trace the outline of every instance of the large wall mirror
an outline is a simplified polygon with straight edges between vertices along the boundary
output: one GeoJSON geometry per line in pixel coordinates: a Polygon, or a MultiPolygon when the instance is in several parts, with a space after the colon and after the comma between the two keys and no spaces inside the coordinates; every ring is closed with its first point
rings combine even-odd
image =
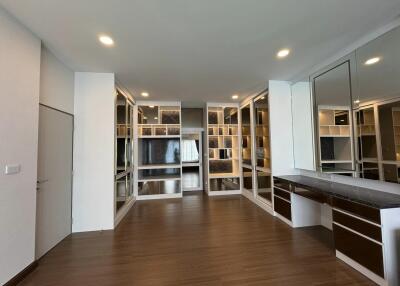
{"type": "Polygon", "coordinates": [[[394,29],[356,50],[355,54],[356,60],[359,92],[354,102],[355,111],[357,118],[357,159],[359,176],[363,178],[382,180],[389,182],[399,183],[400,173],[400,52],[400,26],[394,29]]]}
{"type": "Polygon", "coordinates": [[[346,60],[320,73],[313,77],[314,110],[316,129],[316,155],[317,169],[323,172],[353,176],[355,171],[354,152],[354,144],[352,112],[352,86],[350,60],[346,60]]]}
{"type": "Polygon", "coordinates": [[[347,56],[322,70],[301,81],[294,83],[292,88],[293,132],[294,143],[295,167],[303,169],[312,169],[322,172],[397,183],[400,181],[400,26],[368,43],[347,56]],[[299,130],[306,130],[312,120],[312,135],[299,130]],[[312,157],[309,153],[311,149],[315,150],[312,157]],[[307,116],[310,106],[313,112],[307,116]],[[308,105],[308,97],[312,99],[308,105]],[[312,88],[307,89],[307,85],[312,88]]]}

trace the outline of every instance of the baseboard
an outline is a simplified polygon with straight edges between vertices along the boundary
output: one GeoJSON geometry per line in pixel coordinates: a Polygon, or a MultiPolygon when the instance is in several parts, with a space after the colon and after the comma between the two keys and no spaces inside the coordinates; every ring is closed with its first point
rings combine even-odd
{"type": "Polygon", "coordinates": [[[34,261],[10,280],[6,283],[5,282],[4,286],[14,286],[21,282],[24,278],[30,274],[38,265],[38,261],[34,261]]]}

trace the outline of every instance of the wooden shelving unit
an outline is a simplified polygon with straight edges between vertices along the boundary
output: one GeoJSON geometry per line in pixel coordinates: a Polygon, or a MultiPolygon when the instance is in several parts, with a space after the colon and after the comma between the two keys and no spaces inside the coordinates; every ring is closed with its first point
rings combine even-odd
{"type": "Polygon", "coordinates": [[[153,199],[174,198],[182,197],[182,188],[181,184],[182,174],[181,151],[181,107],[180,102],[150,102],[142,101],[137,103],[137,107],[135,110],[136,126],[137,126],[135,138],[135,151],[137,155],[137,183],[135,191],[139,200],[153,199]]]}
{"type": "Polygon", "coordinates": [[[240,134],[238,108],[237,104],[230,104],[208,103],[205,112],[205,118],[207,129],[205,140],[205,148],[208,155],[208,160],[206,160],[206,192],[210,195],[237,194],[241,192],[240,175],[240,151],[239,138],[240,134]]]}
{"type": "Polygon", "coordinates": [[[353,175],[355,167],[353,160],[353,143],[352,128],[350,114],[350,109],[343,107],[344,108],[336,107],[320,106],[318,109],[319,152],[319,159],[322,172],[331,173],[353,175]]]}

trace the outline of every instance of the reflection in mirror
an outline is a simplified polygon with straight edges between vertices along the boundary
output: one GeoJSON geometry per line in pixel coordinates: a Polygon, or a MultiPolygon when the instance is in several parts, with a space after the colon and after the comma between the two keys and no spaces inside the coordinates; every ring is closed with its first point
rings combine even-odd
{"type": "Polygon", "coordinates": [[[241,108],[242,138],[241,143],[242,141],[242,163],[243,185],[244,189],[248,191],[253,192],[253,169],[252,148],[252,144],[253,144],[252,140],[251,123],[252,123],[251,116],[251,108],[250,103],[245,106],[241,108]]]}
{"type": "Polygon", "coordinates": [[[270,202],[271,202],[271,198],[272,194],[271,189],[271,173],[264,172],[257,170],[257,192],[258,196],[259,196],[270,202]]]}
{"type": "Polygon", "coordinates": [[[399,78],[400,74],[400,58],[399,54],[400,48],[400,27],[398,27],[370,42],[356,50],[357,72],[358,72],[359,90],[358,97],[355,102],[361,105],[369,104],[388,99],[394,98],[400,96],[400,82],[399,78]],[[373,64],[367,64],[367,61],[374,58],[379,60],[373,64]]]}
{"type": "Polygon", "coordinates": [[[252,150],[251,129],[251,121],[250,108],[250,104],[249,104],[242,108],[241,109],[242,131],[242,163],[247,166],[250,167],[252,166],[252,150]]]}
{"type": "Polygon", "coordinates": [[[389,103],[378,106],[379,116],[380,136],[382,148],[382,159],[385,161],[400,161],[400,101],[396,101],[398,102],[389,103]]]}
{"type": "Polygon", "coordinates": [[[373,107],[369,107],[367,108],[361,109],[355,112],[356,119],[357,125],[357,144],[358,148],[357,159],[359,170],[359,176],[362,178],[366,178],[370,179],[379,180],[379,166],[377,163],[378,161],[377,144],[375,122],[375,113],[373,107]]]}
{"type": "Polygon", "coordinates": [[[359,177],[371,179],[382,180],[399,184],[400,148],[400,60],[399,54],[400,46],[400,27],[392,30],[356,50],[356,57],[359,88],[358,97],[355,101],[359,107],[356,111],[358,136],[357,152],[359,161],[359,177]],[[371,65],[371,59],[375,59],[371,65]]]}
{"type": "Polygon", "coordinates": [[[138,123],[141,124],[158,124],[158,106],[139,106],[138,109],[139,109],[138,116],[138,123]]]}
{"type": "Polygon", "coordinates": [[[348,109],[351,107],[351,90],[350,71],[349,62],[347,61],[329,70],[314,78],[314,86],[315,100],[318,107],[322,105],[329,106],[339,106],[344,107],[348,109]]]}
{"type": "Polygon", "coordinates": [[[224,110],[224,124],[238,124],[238,117],[237,108],[225,107],[224,110]]]}
{"type": "Polygon", "coordinates": [[[256,160],[257,186],[256,191],[257,195],[261,197],[270,202],[271,202],[271,188],[270,149],[269,126],[269,113],[268,94],[264,94],[254,100],[255,126],[255,146],[256,160]]]}
{"type": "Polygon", "coordinates": [[[353,157],[353,139],[351,109],[352,108],[351,99],[351,87],[349,62],[347,61],[314,78],[313,82],[315,98],[315,103],[318,117],[318,129],[317,127],[318,138],[317,142],[319,155],[318,157],[320,169],[324,172],[353,176],[353,172],[355,168],[353,157]]]}
{"type": "Polygon", "coordinates": [[[255,129],[256,157],[257,162],[256,163],[257,167],[261,167],[270,170],[270,154],[269,131],[269,124],[268,101],[267,96],[263,96],[258,99],[256,99],[254,103],[256,120],[255,129]]]}

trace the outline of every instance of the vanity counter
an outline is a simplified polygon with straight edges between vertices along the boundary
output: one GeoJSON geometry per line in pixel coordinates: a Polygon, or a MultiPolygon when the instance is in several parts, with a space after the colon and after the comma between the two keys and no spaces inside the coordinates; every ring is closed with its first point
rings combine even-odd
{"type": "Polygon", "coordinates": [[[330,196],[370,206],[379,209],[396,208],[400,208],[400,195],[393,194],[371,189],[354,186],[320,179],[301,175],[289,175],[285,176],[275,176],[280,180],[301,188],[305,188],[311,191],[321,193],[330,196]]]}

